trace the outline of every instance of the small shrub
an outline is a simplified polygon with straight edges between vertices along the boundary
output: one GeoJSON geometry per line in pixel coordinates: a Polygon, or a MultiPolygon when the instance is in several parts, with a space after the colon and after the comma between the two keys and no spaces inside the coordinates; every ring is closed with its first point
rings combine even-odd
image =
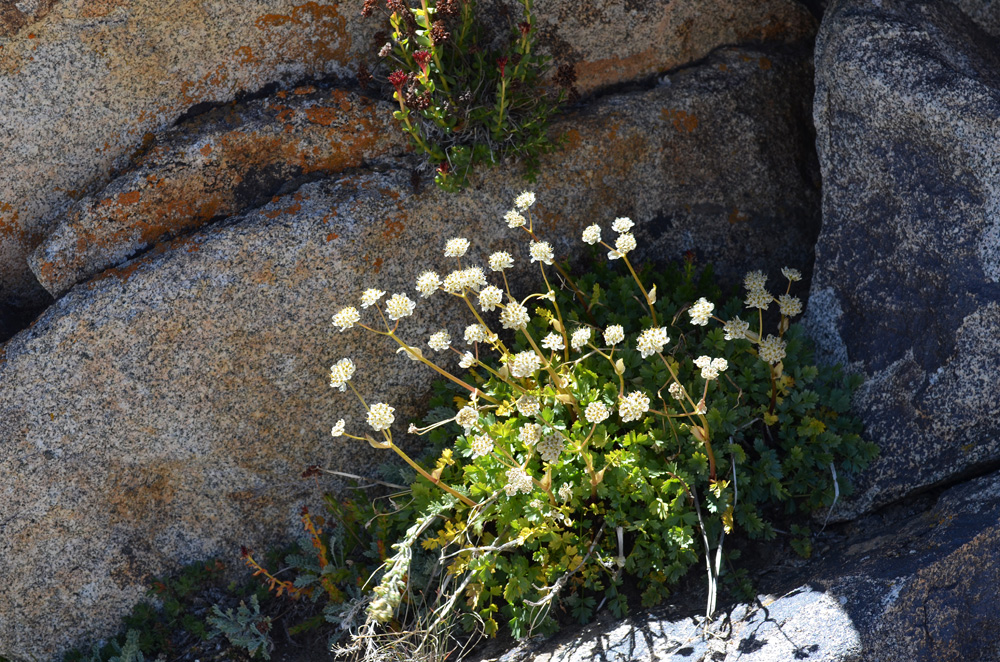
{"type": "MultiPolygon", "coordinates": [[[[420,0],[419,6],[411,7],[408,0],[386,0],[384,8],[378,0],[364,0],[363,14],[368,17],[377,12],[387,21],[390,32],[378,54],[399,110],[393,113],[417,150],[425,154],[437,169],[435,181],[443,190],[454,191],[467,186],[469,173],[476,164],[493,164],[512,157],[524,162],[529,180],[537,173],[539,155],[556,147],[547,134],[549,118],[557,111],[564,98],[563,94],[550,95],[540,82],[549,60],[536,52],[537,33],[530,0],[520,0],[523,10],[522,20],[509,26],[510,37],[495,47],[477,16],[475,0],[420,0]]],[[[561,79],[572,83],[572,76],[567,70],[561,79]]]]}

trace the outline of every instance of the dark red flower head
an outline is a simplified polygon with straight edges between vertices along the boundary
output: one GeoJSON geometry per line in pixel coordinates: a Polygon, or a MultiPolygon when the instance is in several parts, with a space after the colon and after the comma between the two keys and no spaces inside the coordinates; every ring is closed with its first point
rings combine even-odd
{"type": "Polygon", "coordinates": [[[449,164],[446,162],[441,164],[437,168],[437,172],[445,176],[450,170],[449,164]]]}
{"type": "Polygon", "coordinates": [[[531,28],[531,24],[526,21],[518,24],[518,27],[522,35],[526,35],[530,32],[531,28]]]}
{"type": "Polygon", "coordinates": [[[428,64],[431,59],[431,54],[426,51],[418,51],[413,54],[414,59],[420,67],[423,73],[427,73],[428,64]]]}
{"type": "Polygon", "coordinates": [[[405,72],[401,70],[397,70],[393,72],[388,76],[389,82],[395,87],[397,91],[400,91],[407,78],[405,72]]]}
{"type": "Polygon", "coordinates": [[[508,56],[503,56],[498,58],[497,58],[496,62],[500,70],[501,77],[505,77],[505,68],[508,62],[508,56]]]}

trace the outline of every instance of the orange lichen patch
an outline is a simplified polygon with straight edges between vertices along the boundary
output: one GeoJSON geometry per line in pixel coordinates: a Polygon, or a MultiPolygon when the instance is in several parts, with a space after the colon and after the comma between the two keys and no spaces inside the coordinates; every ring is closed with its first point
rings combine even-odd
{"type": "Polygon", "coordinates": [[[18,224],[19,216],[19,212],[10,203],[0,202],[0,238],[15,238],[19,239],[23,238],[23,231],[18,224]]]}
{"type": "Polygon", "coordinates": [[[242,46],[235,51],[235,55],[239,58],[240,63],[245,65],[257,63],[259,59],[254,54],[250,46],[242,46]]]}
{"type": "Polygon", "coordinates": [[[760,57],[758,61],[759,67],[763,70],[770,70],[772,66],[772,62],[769,58],[765,57],[760,57]]]}
{"type": "Polygon", "coordinates": [[[323,126],[329,126],[335,121],[339,114],[334,110],[330,108],[320,108],[310,108],[305,111],[306,118],[309,122],[323,126]]]}
{"type": "Polygon", "coordinates": [[[294,88],[292,92],[296,95],[307,95],[316,92],[316,88],[313,86],[299,86],[301,87],[294,88]]]}
{"type": "Polygon", "coordinates": [[[338,234],[334,232],[331,232],[326,235],[325,241],[326,239],[326,242],[330,242],[334,240],[339,238],[339,234],[338,234]]]}
{"type": "Polygon", "coordinates": [[[382,235],[385,239],[394,240],[400,238],[405,230],[405,225],[402,221],[387,219],[385,219],[386,228],[383,230],[382,235]]]}
{"type": "Polygon", "coordinates": [[[599,87],[626,81],[634,80],[658,71],[664,68],[663,58],[657,47],[651,47],[643,51],[623,58],[615,57],[591,61],[581,61],[576,64],[577,86],[584,91],[589,91],[599,87]]]}
{"type": "Polygon", "coordinates": [[[672,122],[675,128],[679,132],[686,132],[690,133],[695,131],[698,127],[699,121],[697,117],[682,110],[665,109],[661,111],[661,116],[665,121],[672,122]]]}
{"type": "Polygon", "coordinates": [[[141,193],[138,191],[133,191],[119,194],[117,201],[119,205],[132,205],[138,203],[141,197],[141,193]]]}
{"type": "Polygon", "coordinates": [[[208,157],[212,153],[213,149],[210,144],[205,144],[199,151],[203,156],[208,157]]]}
{"type": "Polygon", "coordinates": [[[225,86],[229,80],[228,67],[224,64],[219,64],[215,68],[194,81],[184,81],[181,85],[180,95],[185,105],[190,106],[200,101],[213,98],[218,95],[211,92],[225,86]]]}
{"type": "Polygon", "coordinates": [[[331,62],[346,63],[350,58],[350,34],[346,28],[347,22],[339,13],[336,6],[311,1],[293,8],[290,14],[267,14],[256,19],[255,24],[258,29],[267,33],[278,32],[288,34],[292,30],[308,30],[312,38],[308,40],[299,39],[293,42],[283,36],[269,34],[268,39],[272,46],[280,45],[284,47],[283,57],[299,61],[316,70],[322,70],[331,62]]]}
{"type": "Polygon", "coordinates": [[[736,208],[734,207],[728,218],[729,223],[734,225],[735,224],[749,220],[749,216],[741,212],[736,208]]]}
{"type": "Polygon", "coordinates": [[[721,71],[727,71],[729,66],[725,63],[719,63],[717,68],[721,71]]]}
{"type": "Polygon", "coordinates": [[[79,17],[84,18],[96,18],[105,16],[115,9],[121,7],[125,7],[129,5],[129,0],[87,0],[79,11],[79,17]]]}

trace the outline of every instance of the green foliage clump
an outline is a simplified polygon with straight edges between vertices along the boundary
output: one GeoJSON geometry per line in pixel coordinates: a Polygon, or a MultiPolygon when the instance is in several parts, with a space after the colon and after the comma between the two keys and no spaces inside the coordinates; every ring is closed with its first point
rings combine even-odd
{"type": "MultiPolygon", "coordinates": [[[[537,32],[532,12],[532,0],[520,0],[524,14],[516,24],[511,19],[508,39],[491,39],[478,15],[475,0],[421,0],[417,6],[410,6],[410,0],[387,0],[382,8],[377,0],[365,0],[363,12],[367,17],[378,10],[388,22],[390,33],[379,55],[399,109],[393,113],[417,150],[427,155],[431,164],[437,167],[435,182],[445,190],[456,191],[466,186],[471,169],[478,164],[495,164],[510,157],[523,161],[530,180],[537,174],[540,155],[556,147],[547,132],[549,119],[558,109],[564,98],[562,92],[554,96],[546,92],[541,80],[549,59],[536,53],[537,32]]],[[[568,69],[561,79],[572,79],[568,69]]]]}
{"type": "MultiPolygon", "coordinates": [[[[849,412],[851,394],[860,381],[836,367],[816,366],[803,331],[790,322],[803,308],[790,289],[801,276],[794,269],[782,269],[787,286],[779,297],[767,291],[767,277],[758,271],[746,275],[746,301],[733,297],[725,303],[708,270],[698,276],[691,265],[638,273],[627,257],[636,246],[631,219],[615,219],[615,246],[602,242],[598,225],[585,230],[584,241],[607,248],[609,260],[626,268],[616,274],[600,263],[576,281],[553,259],[552,246],[537,235],[529,210],[535,197],[525,192],[505,220],[528,234],[531,262],[538,262],[546,288],[523,298],[515,297],[506,278],[491,286],[482,270],[468,266],[468,240],[450,239],[444,255],[465,260],[443,279],[430,271],[421,275],[416,288],[429,297],[440,291],[465,301],[475,321],[463,333],[471,351],[457,350],[467,374],[458,376],[403,336],[401,322],[415,307],[406,295],[392,295],[372,327],[350,305],[333,316],[342,331],[357,325],[400,344],[400,350],[451,380],[453,406],[433,409],[426,425],[408,430],[444,442],[432,470],[411,459],[394,441],[392,406],[362,401],[376,435],[350,433],[341,419],[332,432],[396,452],[419,474],[411,487],[414,525],[397,544],[368,606],[367,638],[379,624],[398,624],[399,607],[415,595],[437,594],[430,614],[454,613],[468,627],[493,635],[504,620],[516,638],[557,627],[556,613],[586,622],[603,604],[620,617],[630,608],[625,583],[642,586],[641,604],[660,604],[691,567],[703,562],[709,582],[708,615],[714,611],[726,535],[768,540],[776,536],[775,521],[826,508],[851,491],[850,478],[873,459],[878,449],[861,438],[861,422],[849,412]],[[408,571],[420,556],[435,558],[438,570],[422,585],[408,571]],[[547,266],[558,270],[566,289],[550,288],[547,266]],[[486,321],[498,308],[499,324],[486,321]]],[[[331,386],[346,390],[355,371],[353,360],[343,359],[331,368],[331,386]]],[[[808,527],[794,523],[792,546],[805,556],[811,552],[808,527]]],[[[451,335],[446,328],[431,335],[426,344],[435,351],[451,350],[451,335]]],[[[504,271],[513,260],[506,253],[489,256],[491,271],[504,271]]],[[[377,305],[384,293],[374,288],[361,294],[364,308],[377,305]]],[[[421,624],[425,642],[434,628],[421,624]]]]}
{"type": "Polygon", "coordinates": [[[220,634],[224,635],[232,645],[245,649],[253,656],[259,655],[266,660],[270,660],[270,651],[273,645],[268,635],[271,628],[271,618],[261,614],[260,607],[257,597],[253,595],[250,600],[250,607],[241,601],[235,612],[232,608],[223,611],[218,605],[213,605],[212,614],[205,620],[213,629],[213,635],[220,634]]]}

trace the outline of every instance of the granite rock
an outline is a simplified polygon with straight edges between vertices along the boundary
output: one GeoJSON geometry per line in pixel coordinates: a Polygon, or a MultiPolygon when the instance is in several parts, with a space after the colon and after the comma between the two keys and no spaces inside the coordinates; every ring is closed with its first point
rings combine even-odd
{"type": "MultiPolygon", "coordinates": [[[[198,0],[27,0],[18,3],[2,0],[0,7],[0,129],[5,148],[0,153],[0,302],[27,309],[46,299],[25,259],[59,224],[59,220],[81,197],[98,194],[156,134],[194,110],[231,101],[243,93],[255,93],[274,83],[284,84],[332,76],[354,76],[359,60],[370,58],[379,21],[362,19],[359,6],[314,0],[221,0],[209,3],[198,0]]],[[[632,82],[701,58],[720,46],[761,42],[789,43],[812,39],[816,21],[794,0],[685,0],[666,3],[655,0],[628,2],[559,0],[538,5],[536,17],[548,50],[559,62],[574,65],[580,91],[585,94],[623,82],[632,82]]],[[[503,25],[503,16],[519,6],[515,0],[486,1],[483,13],[503,25]]]]}
{"type": "Polygon", "coordinates": [[[995,0],[949,0],[954,4],[960,8],[964,13],[981,27],[984,31],[993,36],[1000,38],[1000,3],[995,0]]]}
{"type": "MultiPolygon", "coordinates": [[[[51,659],[69,647],[110,632],[143,593],[145,582],[186,562],[280,539],[295,525],[296,505],[316,494],[298,474],[313,462],[360,473],[386,457],[358,444],[329,440],[329,427],[340,416],[355,430],[364,424],[356,406],[325,385],[326,366],[348,354],[360,365],[356,383],[363,393],[396,405],[398,423],[417,413],[430,373],[364,336],[332,331],[328,316],[370,286],[412,294],[415,276],[428,265],[443,268],[442,243],[453,235],[469,236],[476,257],[504,248],[526,263],[525,246],[513,243],[501,216],[524,185],[519,173],[496,168],[460,195],[446,195],[408,168],[412,157],[399,157],[375,173],[362,170],[309,183],[254,210],[172,240],[74,287],[35,322],[0,348],[0,469],[7,478],[0,494],[0,575],[12,580],[0,599],[0,656],[51,659]]],[[[560,122],[569,139],[565,150],[545,158],[538,183],[537,231],[552,239],[558,255],[577,255],[582,227],[630,214],[642,229],[645,244],[667,258],[696,245],[706,258],[743,260],[746,242],[757,242],[773,261],[808,250],[809,221],[793,231],[794,224],[815,216],[817,199],[802,146],[774,147],[794,135],[795,118],[808,106],[809,58],[796,54],[728,49],[648,90],[603,98],[560,122]],[[734,168],[726,177],[682,165],[692,155],[734,168]],[[730,222],[735,204],[748,215],[745,222],[730,222]],[[784,229],[781,243],[773,240],[776,226],[784,229]],[[742,178],[738,167],[756,167],[742,178]]],[[[407,335],[418,343],[445,324],[457,336],[467,317],[438,299],[421,303],[407,335]]]]}
{"type": "Polygon", "coordinates": [[[1000,49],[952,4],[914,0],[885,0],[878,4],[852,0],[836,0],[826,12],[817,42],[815,116],[818,150],[823,178],[823,228],[816,247],[816,267],[806,318],[824,360],[844,362],[867,379],[854,399],[869,439],[881,446],[881,457],[859,478],[857,495],[837,512],[844,519],[1000,460],[1000,393],[994,385],[1000,358],[1000,174],[1000,49]]]}
{"type": "Polygon", "coordinates": [[[84,197],[59,218],[56,226],[29,257],[28,263],[40,284],[57,297],[77,283],[120,263],[166,239],[218,219],[261,206],[276,194],[293,189],[304,180],[369,165],[380,156],[400,155],[406,151],[405,135],[396,128],[391,106],[339,90],[321,91],[311,86],[282,91],[271,97],[222,107],[169,130],[145,148],[134,167],[110,183],[99,195],[84,197]]]}

